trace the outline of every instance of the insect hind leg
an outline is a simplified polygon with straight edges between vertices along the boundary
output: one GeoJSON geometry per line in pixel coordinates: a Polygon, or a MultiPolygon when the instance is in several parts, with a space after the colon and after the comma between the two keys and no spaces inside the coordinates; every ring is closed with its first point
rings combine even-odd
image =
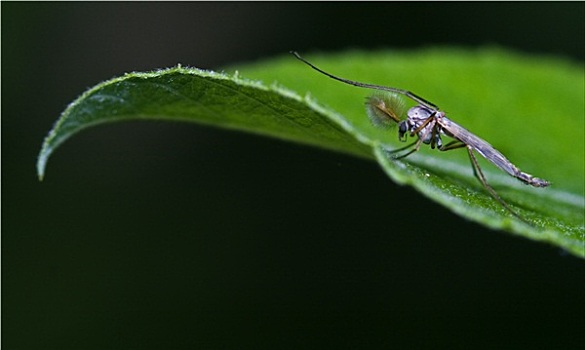
{"type": "Polygon", "coordinates": [[[489,192],[491,196],[495,199],[509,212],[515,217],[526,223],[531,225],[531,223],[526,220],[519,215],[513,210],[511,208],[497,193],[487,182],[485,177],[473,152],[473,148],[469,146],[466,147],[472,164],[473,171],[475,176],[481,183],[485,189],[489,192]]]}

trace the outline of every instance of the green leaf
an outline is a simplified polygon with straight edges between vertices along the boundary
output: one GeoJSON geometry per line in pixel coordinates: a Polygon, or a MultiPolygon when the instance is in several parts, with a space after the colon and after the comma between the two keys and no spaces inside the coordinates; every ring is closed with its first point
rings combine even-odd
{"type": "Polygon", "coordinates": [[[147,73],[132,73],[100,84],[86,92],[68,107],[46,139],[38,159],[38,175],[43,178],[47,159],[58,145],[81,129],[100,123],[134,119],[182,120],[242,130],[317,146],[377,160],[389,176],[398,183],[411,185],[427,196],[465,217],[488,226],[559,246],[580,257],[585,257],[584,198],[584,74],[582,65],[558,58],[526,56],[492,48],[472,51],[453,49],[430,49],[413,52],[386,51],[373,53],[353,52],[338,55],[308,56],[311,61],[329,72],[349,79],[411,90],[440,106],[450,118],[488,141],[524,171],[553,182],[549,188],[532,188],[517,181],[485,161],[480,160],[483,171],[492,186],[530,225],[512,216],[488,194],[474,176],[465,151],[438,152],[427,147],[406,159],[394,160],[385,151],[403,146],[397,139],[397,131],[374,128],[365,114],[364,99],[371,91],[346,85],[323,76],[288,55],[272,60],[237,67],[239,74],[230,75],[179,67],[147,73]],[[238,76],[256,79],[264,83],[243,79],[238,76]]]}

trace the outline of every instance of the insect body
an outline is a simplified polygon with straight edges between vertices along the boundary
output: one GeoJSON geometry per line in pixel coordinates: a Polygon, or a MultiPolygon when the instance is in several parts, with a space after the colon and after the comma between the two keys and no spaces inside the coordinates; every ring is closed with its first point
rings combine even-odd
{"type": "Polygon", "coordinates": [[[411,136],[416,133],[419,138],[412,152],[417,150],[421,143],[430,144],[433,149],[436,145],[440,151],[444,151],[462,147],[466,147],[470,152],[474,150],[505,172],[527,184],[537,187],[545,187],[551,184],[547,181],[533,176],[521,171],[513,164],[501,153],[484,140],[480,138],[446,117],[444,112],[434,110],[421,106],[415,106],[409,110],[407,120],[401,122],[399,132],[399,137],[403,138],[406,130],[410,131],[411,136]],[[441,135],[445,135],[455,140],[445,145],[442,144],[441,135]]]}
{"type": "Polygon", "coordinates": [[[385,126],[398,122],[398,135],[400,141],[406,141],[407,137],[417,137],[416,141],[402,148],[388,152],[394,154],[407,150],[408,151],[400,155],[396,155],[395,159],[403,158],[417,151],[423,143],[442,151],[446,151],[461,148],[466,148],[473,168],[474,174],[490,194],[506,209],[515,216],[524,221],[519,215],[515,213],[487,182],[475,156],[474,151],[510,175],[529,185],[536,187],[546,187],[551,184],[547,181],[521,171],[502,154],[487,142],[446,117],[445,113],[439,110],[438,106],[409,91],[395,88],[353,81],[335,76],[320,69],[304,59],[295,52],[290,52],[297,58],[319,72],[331,78],[353,86],[385,91],[386,95],[373,95],[366,101],[368,115],[374,124],[385,126]],[[403,105],[398,95],[404,95],[419,104],[408,110],[406,119],[401,120],[403,105]],[[442,135],[454,139],[443,145],[442,135]]]}

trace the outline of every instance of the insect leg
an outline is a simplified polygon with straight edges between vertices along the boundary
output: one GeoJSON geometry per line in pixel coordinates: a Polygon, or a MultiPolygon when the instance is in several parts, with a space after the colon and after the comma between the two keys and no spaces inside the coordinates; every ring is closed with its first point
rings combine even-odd
{"type": "MultiPolygon", "coordinates": [[[[395,156],[394,159],[401,159],[406,157],[413,153],[418,151],[422,142],[422,139],[418,139],[418,140],[414,142],[407,146],[397,150],[395,151],[400,151],[408,148],[414,145],[413,149],[408,152],[404,154],[399,156],[395,156]]],[[[397,153],[393,151],[392,153],[397,153]]]]}
{"type": "Polygon", "coordinates": [[[351,85],[359,87],[378,90],[391,92],[403,95],[422,105],[426,107],[435,110],[439,110],[438,106],[411,92],[406,90],[383,86],[359,82],[350,80],[336,76],[321,69],[317,67],[303,58],[295,51],[291,51],[289,52],[298,59],[320,73],[338,81],[351,85]]]}
{"type": "Polygon", "coordinates": [[[438,148],[441,151],[446,151],[460,148],[468,146],[466,144],[458,140],[454,140],[443,146],[438,148]]]}
{"type": "Polygon", "coordinates": [[[430,142],[431,149],[435,149],[437,143],[437,139],[436,138],[439,133],[437,129],[436,124],[435,125],[432,129],[431,136],[431,144],[430,142]]]}
{"type": "Polygon", "coordinates": [[[392,154],[398,153],[402,151],[410,148],[415,145],[418,141],[419,140],[417,140],[403,147],[389,151],[388,151],[385,153],[392,154]]]}
{"type": "Polygon", "coordinates": [[[397,150],[392,151],[391,153],[396,153],[402,150],[408,149],[414,145],[414,148],[408,152],[404,154],[399,156],[395,156],[394,159],[402,159],[419,150],[421,145],[431,130],[434,134],[436,126],[436,122],[433,118],[434,114],[428,118],[417,128],[410,133],[411,137],[415,135],[419,137],[417,141],[397,150]],[[427,130],[425,132],[422,136],[423,137],[417,135],[417,134],[426,127],[429,123],[433,123],[431,127],[427,130]]]}
{"type": "Polygon", "coordinates": [[[487,182],[484,175],[474,154],[473,153],[473,148],[467,145],[466,147],[471,161],[474,174],[479,181],[481,182],[484,187],[492,196],[495,199],[509,212],[514,216],[522,221],[526,223],[532,224],[521,217],[514,211],[510,207],[496,192],[487,182]]]}

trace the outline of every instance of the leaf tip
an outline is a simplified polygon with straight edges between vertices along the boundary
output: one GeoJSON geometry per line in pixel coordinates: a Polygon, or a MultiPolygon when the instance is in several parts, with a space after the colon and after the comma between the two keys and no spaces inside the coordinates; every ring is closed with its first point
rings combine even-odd
{"type": "Polygon", "coordinates": [[[46,164],[48,159],[51,152],[51,150],[47,146],[45,143],[42,148],[37,160],[36,168],[37,170],[37,176],[40,182],[42,182],[44,178],[45,174],[46,164]]]}

